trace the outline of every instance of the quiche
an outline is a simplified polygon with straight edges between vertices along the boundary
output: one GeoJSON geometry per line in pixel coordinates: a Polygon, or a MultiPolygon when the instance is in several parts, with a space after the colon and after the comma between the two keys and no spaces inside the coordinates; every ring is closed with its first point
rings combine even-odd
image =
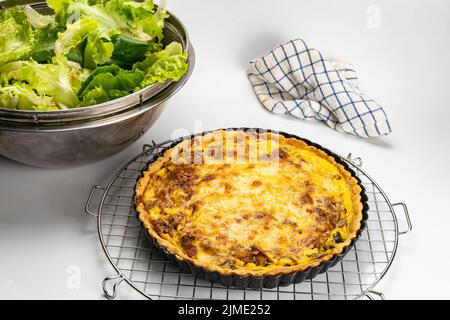
{"type": "Polygon", "coordinates": [[[166,151],[148,167],[136,185],[135,204],[139,219],[157,245],[183,262],[223,275],[250,277],[289,275],[315,267],[343,252],[356,237],[361,226],[363,207],[360,194],[362,189],[352,174],[327,153],[298,139],[271,132],[227,131],[221,130],[184,140],[166,151]]]}

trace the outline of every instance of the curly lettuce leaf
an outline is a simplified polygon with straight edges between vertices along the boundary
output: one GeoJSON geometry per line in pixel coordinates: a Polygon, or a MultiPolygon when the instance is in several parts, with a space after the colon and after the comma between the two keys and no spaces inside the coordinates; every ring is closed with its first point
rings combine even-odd
{"type": "Polygon", "coordinates": [[[158,7],[156,10],[152,0],[142,2],[118,0],[113,0],[105,3],[106,10],[117,20],[125,21],[128,27],[125,29],[119,29],[123,34],[133,36],[144,41],[148,41],[157,38],[160,42],[163,37],[164,20],[169,17],[164,7],[165,6],[158,7]]]}
{"type": "Polygon", "coordinates": [[[109,40],[109,35],[101,28],[96,20],[89,17],[85,17],[69,25],[65,31],[59,34],[58,38],[55,44],[56,63],[63,64],[67,58],[80,63],[86,68],[90,69],[94,69],[99,65],[103,65],[110,61],[114,50],[114,45],[109,40]]]}
{"type": "Polygon", "coordinates": [[[59,33],[57,41],[55,43],[55,53],[57,58],[60,62],[64,62],[64,56],[73,48],[74,48],[84,41],[90,34],[98,29],[98,23],[93,19],[87,17],[82,19],[81,19],[72,24],[68,25],[65,32],[59,33]]]}
{"type": "Polygon", "coordinates": [[[182,45],[176,42],[171,42],[164,50],[149,54],[143,61],[136,63],[133,67],[134,70],[141,70],[145,72],[144,80],[141,84],[142,88],[158,82],[164,82],[168,79],[172,79],[173,81],[177,81],[187,72],[188,68],[187,57],[188,57],[187,52],[183,52],[182,45]]]}
{"type": "Polygon", "coordinates": [[[34,60],[40,63],[50,63],[55,53],[54,54],[55,43],[58,37],[58,33],[63,31],[64,29],[57,24],[53,22],[45,27],[36,31],[36,39],[35,44],[30,52],[28,56],[34,60]]]}
{"type": "Polygon", "coordinates": [[[126,36],[118,34],[111,36],[112,45],[113,43],[114,48],[112,56],[113,61],[121,66],[126,67],[130,67],[136,62],[144,58],[151,45],[150,43],[126,36]]]}
{"type": "Polygon", "coordinates": [[[16,7],[4,10],[0,10],[0,66],[6,63],[19,60],[30,53],[35,42],[34,31],[27,17],[20,8],[16,7]]]}
{"type": "Polygon", "coordinates": [[[35,38],[35,42],[27,58],[31,58],[40,63],[52,62],[50,61],[54,55],[54,45],[58,37],[58,33],[64,31],[65,29],[57,24],[54,19],[54,16],[42,15],[29,6],[25,5],[22,10],[35,30],[34,32],[35,38]]]}
{"type": "Polygon", "coordinates": [[[25,84],[15,84],[14,86],[0,87],[0,108],[5,108],[23,110],[35,110],[39,111],[48,110],[59,110],[51,96],[39,95],[31,88],[25,84]]]}
{"type": "Polygon", "coordinates": [[[163,7],[156,9],[152,1],[137,2],[133,1],[115,0],[106,1],[72,0],[53,1],[49,0],[48,4],[55,12],[56,20],[62,25],[67,26],[67,31],[61,32],[55,45],[55,63],[63,64],[69,54],[74,61],[82,62],[83,67],[91,69],[107,64],[114,63],[129,69],[135,62],[144,58],[147,51],[162,39],[163,35],[164,21],[168,16],[163,7]],[[83,57],[81,60],[79,44],[85,42],[83,57]]]}
{"type": "Polygon", "coordinates": [[[22,61],[12,62],[0,67],[0,80],[3,87],[26,87],[35,92],[39,96],[47,96],[52,97],[54,103],[51,104],[63,109],[76,107],[80,102],[73,89],[77,85],[79,74],[67,67],[51,64],[39,64],[33,60],[29,61],[22,61]]]}
{"type": "Polygon", "coordinates": [[[85,94],[83,101],[79,106],[80,107],[84,107],[102,103],[109,101],[128,95],[131,92],[127,91],[114,89],[112,90],[106,90],[101,87],[96,87],[90,91],[85,94]]]}
{"type": "Polygon", "coordinates": [[[187,58],[187,53],[183,53],[182,55],[173,56],[163,59],[157,61],[146,73],[143,81],[140,87],[145,87],[152,84],[159,82],[164,82],[169,79],[174,81],[178,81],[188,70],[188,66],[186,62],[187,58]]]}
{"type": "Polygon", "coordinates": [[[130,71],[122,69],[118,66],[113,64],[108,66],[99,67],[93,71],[87,79],[83,82],[77,96],[85,102],[87,97],[92,100],[92,95],[91,91],[101,88],[105,91],[108,96],[115,96],[116,91],[131,93],[138,88],[139,88],[144,76],[143,72],[139,70],[130,71]]]}
{"type": "Polygon", "coordinates": [[[70,24],[84,17],[88,17],[96,21],[102,30],[110,35],[117,34],[123,34],[144,41],[149,41],[156,37],[161,40],[163,36],[164,20],[169,16],[163,7],[156,9],[152,0],[140,2],[120,0],[100,1],[76,0],[48,0],[47,3],[55,12],[55,17],[58,23],[62,25],[70,24]]]}
{"type": "Polygon", "coordinates": [[[88,17],[85,17],[68,26],[66,30],[58,35],[58,38],[55,44],[55,57],[54,62],[58,64],[63,64],[66,62],[67,58],[81,64],[86,68],[90,69],[94,69],[99,65],[103,65],[110,61],[114,50],[114,45],[109,41],[102,37],[102,32],[99,28],[97,21],[88,17]]]}
{"type": "Polygon", "coordinates": [[[102,38],[96,34],[92,34],[88,36],[87,42],[84,53],[84,67],[91,69],[95,69],[99,65],[103,65],[110,61],[113,54],[114,48],[113,43],[102,38]]]}
{"type": "Polygon", "coordinates": [[[49,15],[42,15],[36,11],[31,7],[27,5],[22,8],[23,12],[27,17],[32,26],[36,29],[41,29],[47,27],[49,24],[54,22],[54,17],[49,15]]]}
{"type": "Polygon", "coordinates": [[[73,62],[75,62],[79,64],[80,66],[84,66],[84,53],[86,45],[86,41],[83,41],[75,47],[71,48],[69,52],[66,55],[67,59],[73,62]]]}

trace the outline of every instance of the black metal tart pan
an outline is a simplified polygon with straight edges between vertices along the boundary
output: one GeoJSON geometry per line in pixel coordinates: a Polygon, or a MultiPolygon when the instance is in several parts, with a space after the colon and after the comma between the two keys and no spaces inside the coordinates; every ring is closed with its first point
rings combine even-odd
{"type": "Polygon", "coordinates": [[[191,274],[198,278],[204,279],[208,281],[222,284],[224,286],[230,286],[242,289],[251,288],[251,289],[272,288],[280,286],[287,286],[296,283],[300,283],[306,280],[311,279],[320,274],[325,272],[334,266],[345,257],[355,243],[360,237],[367,225],[369,205],[367,196],[364,187],[354,171],[336,154],[318,144],[292,134],[274,130],[257,128],[250,128],[242,127],[236,128],[218,129],[204,132],[176,139],[171,144],[155,155],[153,159],[149,161],[141,174],[148,168],[148,166],[162,156],[165,151],[174,147],[184,140],[190,140],[198,136],[202,136],[219,130],[232,131],[255,132],[260,133],[271,132],[279,134],[287,138],[294,138],[302,141],[323,151],[334,158],[336,162],[342,165],[357,180],[361,190],[360,197],[363,205],[362,214],[361,226],[356,236],[348,246],[343,249],[342,253],[334,256],[329,260],[323,262],[319,265],[303,271],[298,271],[290,275],[254,277],[248,276],[244,277],[236,275],[224,275],[217,272],[213,272],[179,259],[173,254],[169,252],[159,245],[155,239],[146,231],[147,237],[152,241],[154,248],[170,261],[177,265],[181,271],[191,274]]]}

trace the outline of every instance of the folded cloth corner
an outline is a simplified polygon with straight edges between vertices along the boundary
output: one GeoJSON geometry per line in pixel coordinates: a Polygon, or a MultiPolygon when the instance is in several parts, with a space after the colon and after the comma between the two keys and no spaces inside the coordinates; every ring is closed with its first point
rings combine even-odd
{"type": "Polygon", "coordinates": [[[274,113],[287,113],[300,119],[314,119],[325,122],[331,127],[340,132],[345,132],[365,138],[375,137],[388,134],[392,131],[385,112],[379,104],[361,92],[358,87],[358,78],[352,65],[343,62],[325,59],[319,51],[310,47],[301,39],[290,41],[277,47],[261,58],[251,61],[248,70],[248,77],[258,98],[265,108],[274,113]]]}

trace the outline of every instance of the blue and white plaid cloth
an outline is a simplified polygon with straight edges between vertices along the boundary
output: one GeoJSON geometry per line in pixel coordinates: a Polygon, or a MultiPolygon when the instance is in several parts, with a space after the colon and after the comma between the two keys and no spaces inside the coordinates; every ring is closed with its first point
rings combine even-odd
{"type": "Polygon", "coordinates": [[[319,51],[308,47],[303,40],[294,40],[277,47],[265,56],[251,62],[248,71],[248,75],[258,99],[270,111],[276,113],[286,113],[302,119],[315,119],[323,121],[336,130],[367,138],[388,134],[391,130],[386,114],[380,105],[359,91],[356,73],[352,66],[348,64],[325,59],[319,51]]]}

